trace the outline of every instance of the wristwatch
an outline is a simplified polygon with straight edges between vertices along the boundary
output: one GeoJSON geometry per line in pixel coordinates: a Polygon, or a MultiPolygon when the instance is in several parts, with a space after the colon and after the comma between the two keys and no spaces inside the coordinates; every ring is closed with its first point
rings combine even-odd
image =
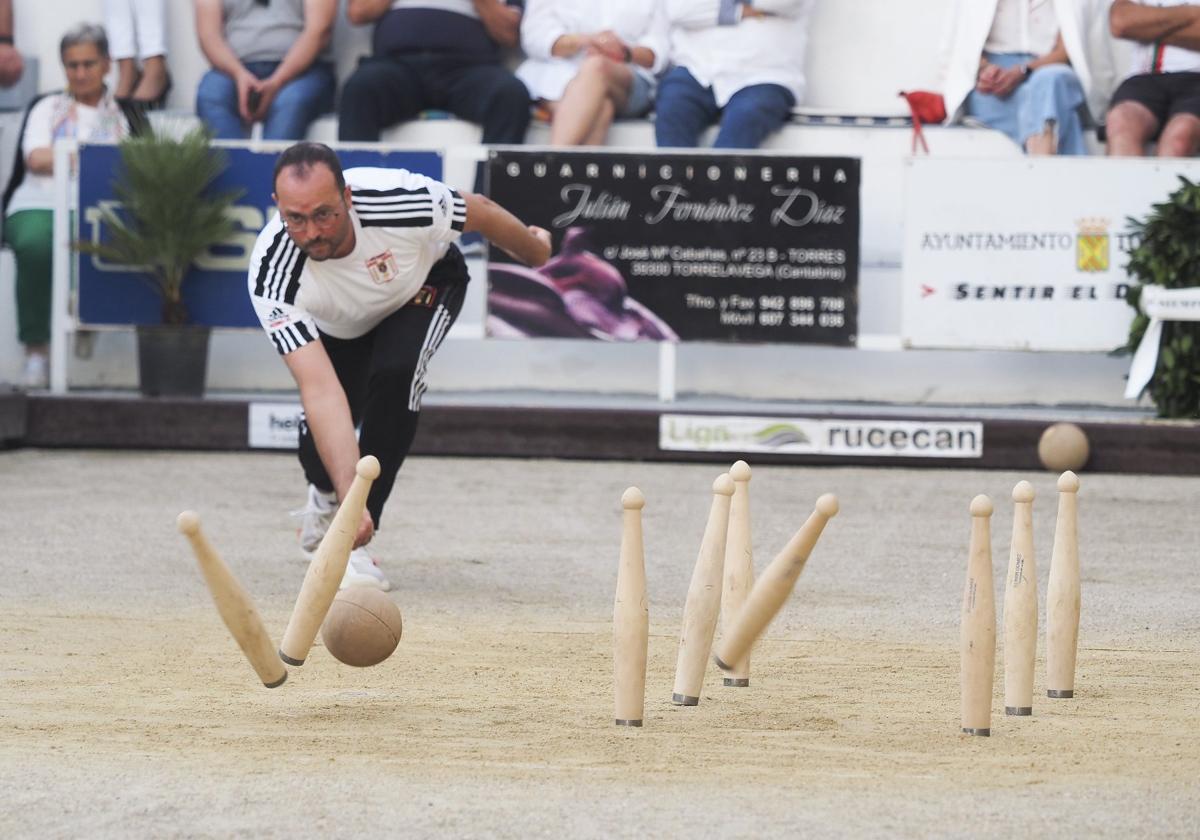
{"type": "Polygon", "coordinates": [[[1022,80],[1028,80],[1033,73],[1033,69],[1027,64],[1022,64],[1020,68],[1022,75],[1022,80]]]}

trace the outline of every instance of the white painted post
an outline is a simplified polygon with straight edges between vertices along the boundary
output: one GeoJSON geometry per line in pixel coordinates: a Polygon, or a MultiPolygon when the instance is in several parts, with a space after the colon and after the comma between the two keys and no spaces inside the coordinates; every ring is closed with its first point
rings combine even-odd
{"type": "Polygon", "coordinates": [[[52,276],[51,336],[50,347],[50,392],[63,395],[67,389],[67,362],[75,327],[71,306],[71,260],[72,252],[70,231],[71,189],[78,184],[71,176],[71,157],[79,151],[77,141],[57,140],[53,148],[54,157],[52,276]]]}

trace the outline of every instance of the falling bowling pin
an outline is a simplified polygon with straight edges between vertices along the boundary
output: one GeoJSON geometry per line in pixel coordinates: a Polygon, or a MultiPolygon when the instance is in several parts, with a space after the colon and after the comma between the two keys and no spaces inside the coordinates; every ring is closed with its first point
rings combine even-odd
{"type": "MultiPolygon", "coordinates": [[[[730,469],[730,475],[734,482],[735,490],[731,502],[724,564],[724,583],[721,604],[721,625],[723,633],[728,633],[754,584],[750,517],[749,488],[751,469],[745,461],[738,460],[730,469]]],[[[750,668],[750,656],[749,652],[726,673],[723,680],[725,686],[744,687],[749,686],[750,668]]]]}
{"type": "Polygon", "coordinates": [[[734,490],[734,482],[728,473],[722,473],[714,482],[712,488],[713,496],[707,521],[685,604],[672,701],[675,705],[694,706],[698,703],[719,614],[723,582],[723,571],[730,503],[734,490]]]}

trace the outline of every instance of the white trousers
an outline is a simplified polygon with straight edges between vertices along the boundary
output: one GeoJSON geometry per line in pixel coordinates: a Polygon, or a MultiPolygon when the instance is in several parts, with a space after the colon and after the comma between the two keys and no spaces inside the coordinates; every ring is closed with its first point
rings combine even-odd
{"type": "Polygon", "coordinates": [[[165,0],[103,0],[103,14],[109,41],[111,57],[115,60],[134,58],[143,59],[166,54],[165,0]]]}

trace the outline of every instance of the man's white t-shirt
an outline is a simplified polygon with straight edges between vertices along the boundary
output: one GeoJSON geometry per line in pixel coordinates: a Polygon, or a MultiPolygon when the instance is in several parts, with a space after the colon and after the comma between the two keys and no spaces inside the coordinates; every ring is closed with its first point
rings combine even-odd
{"type": "Polygon", "coordinates": [[[352,339],[364,335],[411,300],[421,290],[433,265],[444,256],[450,244],[460,236],[466,220],[466,203],[457,191],[438,181],[400,169],[362,167],[345,170],[344,175],[352,194],[350,217],[356,240],[354,250],[344,258],[310,261],[288,234],[277,213],[261,231],[252,253],[248,275],[249,293],[260,322],[280,354],[287,354],[318,338],[317,330],[339,339],[352,339]]]}
{"type": "MultiPolygon", "coordinates": [[[[1181,72],[1200,72],[1200,52],[1184,48],[1162,44],[1158,42],[1137,43],[1133,52],[1131,66],[1129,75],[1181,72]]],[[[1141,5],[1153,7],[1166,7],[1191,4],[1194,0],[1139,0],[1141,5]]]]}

